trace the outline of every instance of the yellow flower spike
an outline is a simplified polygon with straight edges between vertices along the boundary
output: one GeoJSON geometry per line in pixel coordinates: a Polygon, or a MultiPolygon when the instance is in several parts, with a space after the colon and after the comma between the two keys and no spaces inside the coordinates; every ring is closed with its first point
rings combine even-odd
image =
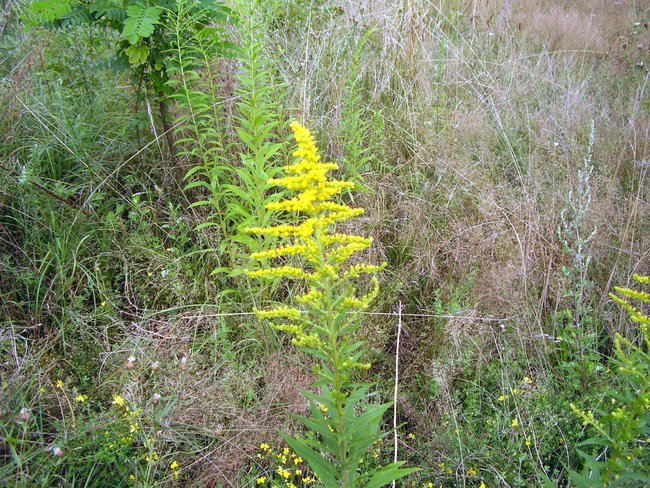
{"type": "MultiPolygon", "coordinates": [[[[247,233],[278,238],[278,243],[271,249],[253,253],[251,257],[259,262],[261,268],[246,272],[249,277],[277,281],[281,279],[300,280],[305,288],[295,296],[296,307],[279,307],[254,311],[258,318],[271,321],[271,327],[290,334],[292,344],[322,361],[334,372],[332,386],[334,401],[328,404],[332,418],[341,413],[350,376],[352,369],[368,369],[370,364],[359,361],[363,353],[352,344],[351,334],[358,325],[358,312],[367,308],[378,292],[379,284],[375,275],[386,266],[351,262],[354,256],[373,245],[371,238],[352,235],[338,231],[338,225],[364,213],[364,209],[350,207],[343,201],[342,194],[355,187],[353,183],[332,178],[331,172],[338,170],[338,165],[322,160],[311,132],[296,121],[291,126],[297,145],[294,163],[284,167],[285,173],[268,180],[268,185],[284,187],[289,195],[284,199],[267,203],[265,209],[288,215],[290,223],[279,223],[273,226],[247,228],[247,233]],[[355,286],[359,278],[370,285],[364,290],[355,286]]],[[[276,459],[277,478],[286,486],[291,472],[285,469],[283,455],[276,459]]],[[[336,437],[345,435],[346,426],[332,420],[327,427],[336,437]]],[[[295,468],[300,459],[296,457],[286,465],[295,468]]],[[[318,363],[313,370],[318,375],[325,376],[318,363]]]]}

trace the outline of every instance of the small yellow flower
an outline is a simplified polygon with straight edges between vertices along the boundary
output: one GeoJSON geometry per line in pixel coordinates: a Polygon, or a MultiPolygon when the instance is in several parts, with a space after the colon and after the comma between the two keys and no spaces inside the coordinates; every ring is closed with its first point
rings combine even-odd
{"type": "Polygon", "coordinates": [[[124,397],[119,394],[115,394],[113,398],[112,404],[118,406],[125,406],[126,404],[124,397]]]}
{"type": "Polygon", "coordinates": [[[179,464],[175,459],[170,465],[170,469],[173,470],[175,470],[179,468],[179,464]]]}
{"type": "Polygon", "coordinates": [[[520,394],[519,393],[519,389],[518,388],[514,388],[513,390],[513,394],[516,395],[520,394]]]}
{"type": "Polygon", "coordinates": [[[498,398],[498,401],[503,402],[508,399],[508,396],[504,395],[500,395],[498,398]]]}
{"type": "Polygon", "coordinates": [[[432,482],[428,482],[426,486],[428,488],[433,488],[434,486],[432,482]]]}
{"type": "Polygon", "coordinates": [[[470,467],[467,471],[468,476],[472,477],[476,476],[478,472],[476,467],[470,467]]]}
{"type": "Polygon", "coordinates": [[[518,425],[518,421],[517,419],[513,419],[511,422],[511,426],[516,428],[518,425]]]}
{"type": "Polygon", "coordinates": [[[58,381],[57,379],[56,386],[57,388],[61,388],[61,390],[64,386],[64,382],[60,379],[58,381]]]}
{"type": "Polygon", "coordinates": [[[319,404],[319,406],[320,410],[324,413],[327,413],[328,412],[328,408],[323,404],[319,404]]]}
{"type": "Polygon", "coordinates": [[[286,480],[287,479],[291,476],[291,472],[282,467],[278,467],[277,473],[286,480]]]}
{"type": "Polygon", "coordinates": [[[294,460],[294,464],[298,465],[299,464],[303,462],[303,459],[300,457],[295,457],[294,460]]]}
{"type": "Polygon", "coordinates": [[[270,445],[266,443],[262,443],[261,445],[260,443],[260,449],[267,452],[271,450],[271,449],[270,445]]]}
{"type": "Polygon", "coordinates": [[[486,488],[486,486],[484,482],[482,482],[479,488],[486,488]]]}
{"type": "Polygon", "coordinates": [[[525,442],[525,444],[528,448],[529,447],[532,445],[532,442],[530,438],[527,438],[525,442]]]}
{"type": "Polygon", "coordinates": [[[416,437],[414,433],[409,433],[407,436],[408,439],[412,440],[416,439],[414,438],[416,437]]]}
{"type": "Polygon", "coordinates": [[[88,400],[88,396],[87,395],[79,394],[75,397],[75,402],[79,403],[83,403],[88,400]]]}
{"type": "Polygon", "coordinates": [[[256,479],[256,483],[259,485],[266,483],[267,478],[265,477],[267,476],[263,476],[256,479]]]}
{"type": "Polygon", "coordinates": [[[529,377],[527,376],[525,376],[523,380],[524,380],[524,383],[528,384],[532,384],[533,380],[529,377]]]}
{"type": "Polygon", "coordinates": [[[130,480],[134,480],[136,479],[135,475],[131,474],[129,477],[130,480]]]}

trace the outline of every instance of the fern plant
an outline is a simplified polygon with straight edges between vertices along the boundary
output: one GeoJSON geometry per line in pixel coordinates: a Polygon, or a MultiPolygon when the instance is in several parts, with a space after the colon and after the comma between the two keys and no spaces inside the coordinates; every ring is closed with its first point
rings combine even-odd
{"type": "Polygon", "coordinates": [[[279,265],[265,267],[249,272],[249,276],[274,281],[284,278],[305,281],[309,291],[296,297],[299,307],[280,306],[255,312],[261,319],[273,320],[272,326],[293,336],[292,342],[315,359],[314,371],[321,394],[305,393],[310,401],[310,416],[298,417],[311,433],[308,438],[284,437],[290,446],[307,462],[327,488],[381,487],[416,471],[402,467],[403,461],[376,468],[361,464],[368,450],[387,434],[381,432],[382,417],[391,404],[374,403],[373,384],[356,382],[355,375],[371,366],[361,360],[364,354],[363,343],[352,340],[352,335],[359,327],[359,312],[367,308],[378,292],[377,274],[385,265],[353,264],[347,263],[355,253],[370,247],[372,239],[336,232],[337,224],[362,214],[363,210],[335,202],[334,198],[342,192],[353,188],[354,183],[329,179],[328,173],[339,168],[336,164],[322,162],[311,133],[295,121],[291,126],[298,143],[295,164],[283,168],[290,176],[269,180],[270,185],[284,187],[299,194],[295,197],[268,203],[266,208],[298,215],[299,223],[250,228],[249,233],[285,239],[285,243],[272,249],[253,253],[252,257],[265,263],[280,260],[279,265]],[[372,286],[369,292],[359,295],[357,281],[364,275],[370,275],[372,286]],[[286,264],[290,258],[296,262],[286,264]]]}

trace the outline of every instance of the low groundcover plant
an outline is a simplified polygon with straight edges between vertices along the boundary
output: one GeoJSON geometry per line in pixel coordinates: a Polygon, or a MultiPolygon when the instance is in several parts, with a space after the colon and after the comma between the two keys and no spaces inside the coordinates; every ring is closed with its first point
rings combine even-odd
{"type": "Polygon", "coordinates": [[[299,193],[295,197],[267,204],[267,209],[297,214],[297,223],[247,229],[250,233],[284,239],[276,248],[252,254],[253,258],[261,261],[264,266],[247,274],[252,277],[273,280],[284,278],[305,281],[309,290],[296,297],[297,305],[255,311],[258,317],[272,321],[272,327],[292,334],[292,343],[316,359],[314,369],[320,394],[304,393],[310,400],[310,417],[298,417],[312,434],[302,439],[284,436],[290,446],[309,463],[314,472],[326,487],[380,487],[417,470],[402,467],[403,461],[376,468],[369,468],[362,462],[366,452],[385,435],[380,429],[383,415],[391,404],[373,404],[373,384],[356,382],[355,374],[371,366],[363,360],[363,343],[351,339],[359,326],[359,312],[365,310],[378,292],[379,285],[376,275],[385,265],[349,264],[350,257],[371,245],[373,239],[335,232],[336,225],[362,214],[363,210],[335,202],[334,197],[354,187],[354,183],[328,178],[328,173],[338,169],[337,164],[322,162],[311,132],[296,121],[291,126],[299,147],[293,154],[297,161],[283,170],[290,176],[269,180],[270,186],[280,186],[299,193]],[[372,285],[367,293],[360,294],[356,282],[364,275],[370,276],[372,285]],[[280,261],[277,265],[266,265],[280,261]]]}

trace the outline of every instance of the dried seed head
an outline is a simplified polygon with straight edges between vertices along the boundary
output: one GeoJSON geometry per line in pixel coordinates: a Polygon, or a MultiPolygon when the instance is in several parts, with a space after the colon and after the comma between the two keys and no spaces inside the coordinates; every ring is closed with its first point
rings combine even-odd
{"type": "Polygon", "coordinates": [[[135,356],[130,356],[127,361],[125,365],[125,368],[129,370],[133,369],[135,364],[134,364],[136,359],[135,356]]]}
{"type": "Polygon", "coordinates": [[[24,407],[20,409],[19,415],[19,419],[25,422],[27,422],[30,420],[31,416],[30,411],[26,408],[24,407]]]}

